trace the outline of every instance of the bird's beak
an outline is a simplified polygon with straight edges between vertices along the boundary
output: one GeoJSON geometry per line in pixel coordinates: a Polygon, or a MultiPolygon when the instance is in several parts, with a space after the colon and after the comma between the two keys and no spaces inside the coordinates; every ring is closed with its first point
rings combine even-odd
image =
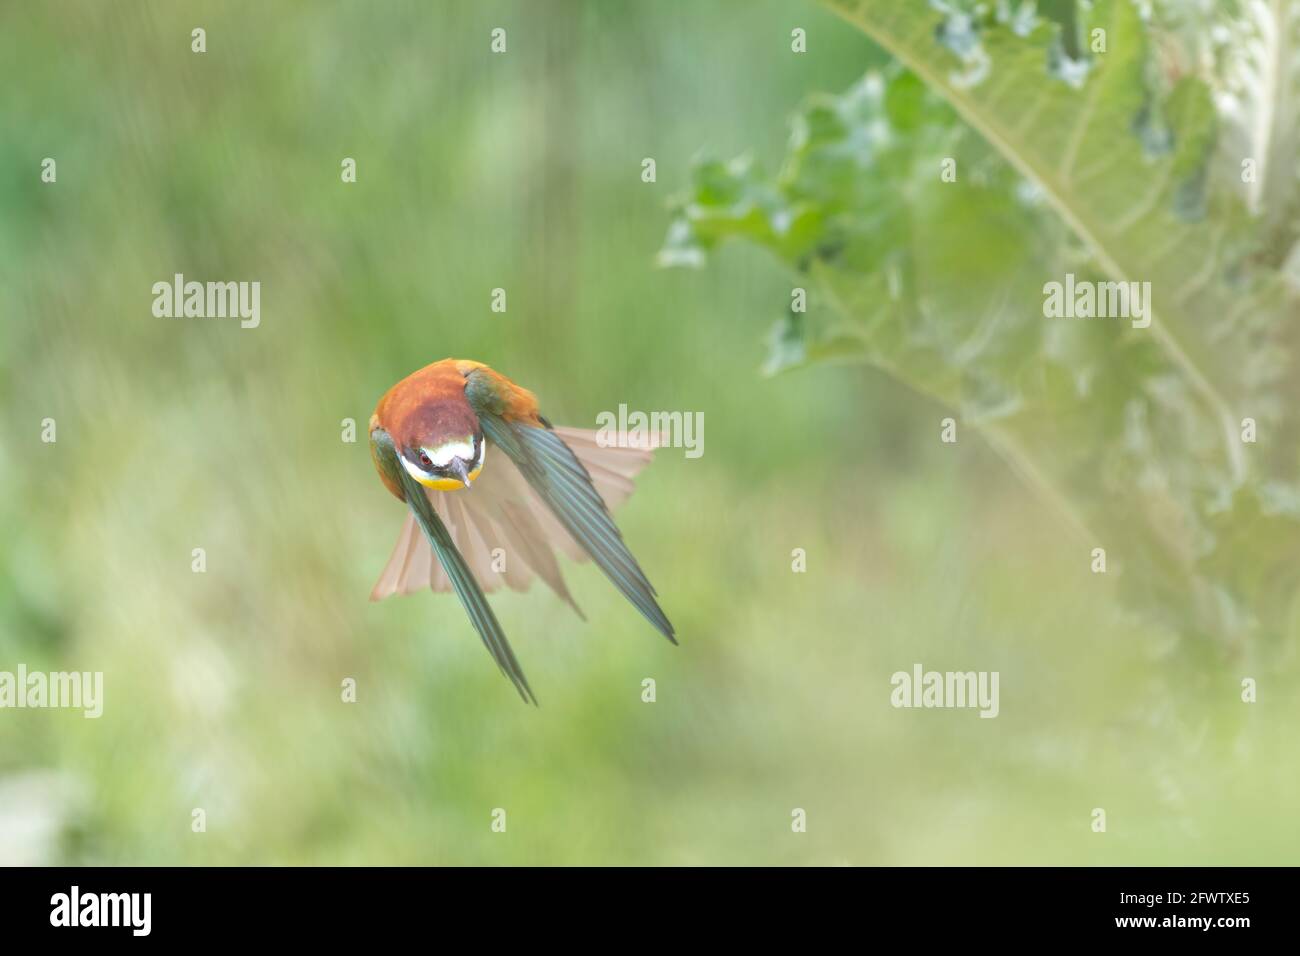
{"type": "Polygon", "coordinates": [[[463,459],[457,457],[452,459],[449,468],[462,482],[465,488],[470,488],[471,481],[467,464],[463,459]]]}

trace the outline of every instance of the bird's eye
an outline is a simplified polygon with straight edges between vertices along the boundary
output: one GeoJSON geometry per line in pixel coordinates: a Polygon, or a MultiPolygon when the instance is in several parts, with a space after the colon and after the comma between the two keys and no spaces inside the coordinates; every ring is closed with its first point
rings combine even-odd
{"type": "Polygon", "coordinates": [[[421,451],[419,458],[419,462],[422,468],[426,471],[431,471],[433,467],[433,463],[427,454],[421,451]]]}

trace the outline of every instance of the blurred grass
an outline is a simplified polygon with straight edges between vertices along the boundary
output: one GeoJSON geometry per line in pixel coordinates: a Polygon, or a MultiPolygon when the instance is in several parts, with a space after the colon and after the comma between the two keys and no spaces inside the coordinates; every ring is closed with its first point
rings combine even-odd
{"type": "MultiPolygon", "coordinates": [[[[1300,850],[1288,809],[1300,782],[1289,731],[1298,716],[1290,658],[1272,675],[1229,672],[1171,654],[1169,636],[1136,631],[1052,517],[983,446],[937,442],[940,409],[863,370],[760,378],[764,332],[789,301],[790,279],[740,248],[703,274],[654,270],[668,199],[699,149],[724,157],[757,142],[762,159],[779,157],[783,118],[810,91],[843,88],[879,56],[847,27],[808,4],[106,4],[62,2],[0,9],[0,290],[4,445],[0,446],[0,666],[105,671],[105,716],[50,710],[0,712],[0,827],[31,834],[43,812],[54,830],[30,851],[42,863],[1278,863],[1300,850]],[[376,479],[363,441],[376,398],[405,373],[448,354],[483,360],[536,390],[553,421],[594,427],[596,412],[628,406],[705,412],[705,456],[662,451],[619,520],[681,634],[679,649],[659,640],[589,566],[568,570],[586,625],[546,592],[493,598],[543,706],[525,709],[492,667],[450,595],[366,602],[403,515],[376,479]],[[891,709],[888,676],[912,666],[1001,671],[1001,715],[891,709]],[[193,279],[260,280],[263,324],[153,318],[150,286],[178,271],[193,279]],[[1240,677],[1261,678],[1260,703],[1239,704],[1240,677]],[[791,27],[808,29],[810,54],[789,54],[791,27]],[[508,29],[509,54],[489,55],[488,32],[508,29]],[[39,184],[42,157],[58,159],[58,184],[39,184]],[[358,159],[358,183],[339,183],[341,157],[358,159]],[[1089,812],[1105,806],[1110,832],[1091,834],[1089,812]],[[790,833],[791,808],[808,810],[808,833],[790,833]],[[191,548],[207,549],[208,573],[190,573],[191,548]],[[657,158],[658,183],[640,182],[642,157],[657,158]],[[209,52],[190,53],[189,30],[202,25],[209,52]],[[39,442],[44,417],[58,420],[58,444],[39,442]],[[808,550],[808,573],[790,573],[793,547],[808,550]],[[495,286],[507,288],[508,313],[488,310],[495,286]],[[490,832],[492,808],[508,810],[507,834],[490,832]],[[339,701],[343,678],[357,678],[358,703],[339,701]],[[358,444],[338,440],[345,417],[358,421],[358,444]],[[640,702],[642,678],[658,681],[657,703],[640,702]],[[207,833],[190,832],[192,808],[207,810],[207,833]]],[[[17,843],[0,840],[0,861],[18,862],[17,843]]]]}

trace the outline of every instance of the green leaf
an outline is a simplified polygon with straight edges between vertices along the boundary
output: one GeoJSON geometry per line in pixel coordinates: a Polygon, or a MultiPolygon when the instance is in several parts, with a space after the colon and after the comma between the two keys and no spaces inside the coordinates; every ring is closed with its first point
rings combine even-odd
{"type": "Polygon", "coordinates": [[[1059,4],[1044,18],[1024,4],[902,4],[880,0],[834,0],[831,5],[897,57],[900,67],[867,78],[840,97],[816,97],[796,118],[787,159],[778,177],[768,179],[754,163],[702,165],[691,192],[676,207],[666,252],[688,250],[697,265],[725,238],[743,238],[769,249],[810,285],[810,311],[783,317],[773,334],[768,371],[843,359],[869,362],[956,409],[1059,511],[1088,547],[1104,547],[1131,605],[1185,634],[1209,635],[1225,646],[1291,626],[1300,544],[1294,499],[1296,417],[1285,398],[1287,294],[1276,269],[1265,268],[1260,227],[1246,212],[1241,182],[1214,172],[1222,125],[1207,83],[1158,70],[1152,29],[1126,0],[1085,8],[1059,4]],[[1150,282],[1153,312],[1149,329],[1116,319],[1048,318],[1043,308],[1048,282],[1150,282]],[[1250,417],[1263,437],[1256,445],[1242,442],[1242,419],[1250,417]]]}

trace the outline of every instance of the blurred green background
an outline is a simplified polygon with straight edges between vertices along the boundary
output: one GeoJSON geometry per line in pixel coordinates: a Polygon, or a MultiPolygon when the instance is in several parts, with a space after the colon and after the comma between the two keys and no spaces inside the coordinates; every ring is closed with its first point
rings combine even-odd
{"type": "Polygon", "coordinates": [[[9,3],[0,8],[0,423],[0,668],[104,671],[105,713],[96,721],[66,710],[0,710],[0,862],[147,864],[647,864],[1282,863],[1297,857],[1296,696],[1289,685],[1169,653],[1170,637],[1131,624],[1056,520],[979,439],[939,443],[940,408],[875,372],[847,367],[763,378],[766,329],[789,304],[791,280],[754,249],[734,247],[702,273],[654,268],[670,201],[699,153],[780,159],[788,114],[812,91],[844,89],[884,57],[862,36],[813,4],[765,3],[9,3]],[[543,706],[525,708],[492,665],[450,594],[366,601],[404,515],[372,471],[364,428],[377,397],[406,373],[446,355],[482,360],[536,391],[553,422],[587,427],[617,406],[704,412],[704,457],[663,450],[617,517],[681,637],[671,648],[587,565],[566,569],[586,625],[544,588],[492,599],[543,706]],[[889,676],[918,662],[931,669],[1000,671],[1001,715],[891,708],[889,676]],[[154,318],[151,285],[180,271],[190,280],[260,280],[262,324],[154,318]],[[1260,703],[1239,703],[1241,677],[1261,678],[1260,703]],[[809,54],[790,54],[791,28],[808,30],[809,54]],[[492,28],[507,29],[508,53],[489,53],[492,28]],[[39,182],[45,156],[58,160],[57,184],[39,182]],[[1092,808],[1107,809],[1108,833],[1090,831],[1092,808]],[[357,159],[358,182],[340,182],[342,158],[357,159]],[[492,288],[507,289],[508,312],[489,310],[492,288]],[[807,549],[807,573],[791,573],[791,549],[807,549]],[[207,53],[190,52],[193,27],[207,29],[207,53]],[[807,833],[791,832],[791,809],[807,810],[807,833]],[[642,158],[657,160],[657,183],[641,182],[642,158]],[[57,420],[57,444],[39,440],[44,418],[57,420]],[[207,549],[207,573],[191,573],[194,547],[207,549]],[[358,442],[339,440],[344,418],[357,420],[358,442]],[[491,832],[492,809],[508,811],[507,832],[491,832]],[[357,679],[357,703],[339,699],[346,677],[357,679]],[[207,832],[191,832],[192,809],[206,810],[207,832]],[[657,680],[657,702],[640,700],[645,677],[657,680]]]}

